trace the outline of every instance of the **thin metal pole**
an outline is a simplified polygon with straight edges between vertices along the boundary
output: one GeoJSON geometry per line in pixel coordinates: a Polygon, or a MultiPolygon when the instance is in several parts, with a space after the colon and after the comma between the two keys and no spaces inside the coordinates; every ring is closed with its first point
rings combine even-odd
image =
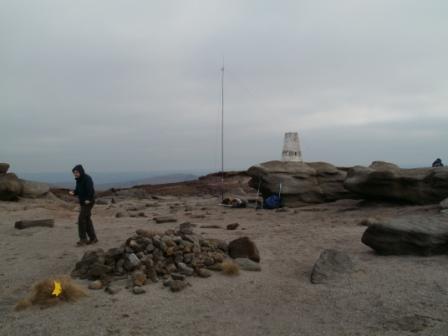
{"type": "Polygon", "coordinates": [[[222,73],[221,80],[221,183],[222,187],[221,194],[222,202],[224,199],[224,61],[221,70],[221,75],[222,73]]]}

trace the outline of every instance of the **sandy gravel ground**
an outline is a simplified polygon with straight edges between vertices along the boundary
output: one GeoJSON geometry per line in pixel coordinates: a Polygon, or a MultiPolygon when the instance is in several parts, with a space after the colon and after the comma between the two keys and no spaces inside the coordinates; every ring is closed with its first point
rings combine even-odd
{"type": "MultiPolygon", "coordinates": [[[[15,303],[26,295],[33,283],[51,275],[69,274],[88,247],[80,248],[73,246],[77,240],[77,206],[73,203],[67,203],[53,199],[23,200],[17,203],[0,202],[0,335],[42,335],[153,335],[376,335],[448,335],[448,256],[420,257],[385,257],[376,255],[359,241],[365,228],[357,223],[367,217],[389,218],[399,216],[416,215],[431,219],[438,211],[433,207],[410,207],[367,204],[360,205],[357,201],[343,201],[281,212],[250,209],[230,209],[219,206],[217,198],[205,197],[165,197],[159,200],[123,199],[112,205],[97,205],[94,209],[94,221],[100,242],[97,246],[105,249],[118,246],[138,228],[163,230],[176,227],[173,223],[155,224],[152,216],[171,214],[178,218],[178,223],[188,221],[198,224],[197,231],[210,238],[220,238],[228,241],[246,235],[256,242],[261,254],[261,272],[243,272],[235,278],[216,273],[209,279],[188,278],[192,286],[179,293],[170,293],[161,283],[145,285],[146,293],[137,296],[124,289],[114,296],[101,291],[88,291],[89,296],[76,303],[45,309],[33,308],[18,313],[13,310],[15,303]],[[355,272],[341,276],[339,280],[323,285],[312,285],[309,280],[313,265],[323,249],[332,248],[347,252],[355,262],[355,272]],[[55,228],[34,228],[20,231],[13,228],[15,220],[53,218],[57,221],[55,228]],[[141,208],[147,218],[115,217],[116,213],[130,208],[141,208]],[[236,221],[241,225],[234,231],[225,230],[225,226],[236,221]],[[201,229],[201,225],[220,225],[224,229],[201,229]]],[[[76,281],[87,288],[87,281],[76,281]]]]}

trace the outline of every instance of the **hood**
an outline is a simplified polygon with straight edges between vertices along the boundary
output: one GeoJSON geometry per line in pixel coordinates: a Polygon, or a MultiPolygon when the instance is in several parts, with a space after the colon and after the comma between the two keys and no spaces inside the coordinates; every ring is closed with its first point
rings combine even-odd
{"type": "Polygon", "coordinates": [[[73,173],[75,170],[79,172],[80,173],[80,177],[83,177],[85,174],[84,167],[83,169],[82,165],[79,164],[75,166],[72,170],[73,173]]]}

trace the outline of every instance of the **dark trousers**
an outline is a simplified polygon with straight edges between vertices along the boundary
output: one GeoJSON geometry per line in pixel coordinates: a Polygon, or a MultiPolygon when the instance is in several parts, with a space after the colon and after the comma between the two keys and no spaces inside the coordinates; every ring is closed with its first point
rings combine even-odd
{"type": "Polygon", "coordinates": [[[88,236],[90,240],[95,240],[96,236],[95,232],[91,218],[91,211],[93,207],[94,203],[91,203],[87,205],[81,205],[81,207],[78,220],[78,228],[79,236],[80,240],[87,240],[87,236],[88,236]]]}

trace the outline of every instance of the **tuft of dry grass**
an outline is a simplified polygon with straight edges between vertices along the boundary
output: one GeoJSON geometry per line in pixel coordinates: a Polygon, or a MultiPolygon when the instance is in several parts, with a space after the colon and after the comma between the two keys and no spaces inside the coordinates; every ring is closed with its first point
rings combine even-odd
{"type": "Polygon", "coordinates": [[[239,269],[240,271],[239,265],[232,260],[228,259],[221,263],[222,271],[225,275],[234,276],[239,275],[239,269]]]}
{"type": "Polygon", "coordinates": [[[57,277],[51,277],[43,280],[37,283],[32,287],[32,291],[30,296],[19,301],[15,306],[15,310],[18,311],[26,309],[34,305],[38,305],[42,307],[49,307],[64,302],[74,302],[83,297],[87,296],[86,292],[68,276],[61,276],[57,277]],[[53,296],[54,284],[55,281],[61,282],[62,292],[59,296],[53,296]]]}

